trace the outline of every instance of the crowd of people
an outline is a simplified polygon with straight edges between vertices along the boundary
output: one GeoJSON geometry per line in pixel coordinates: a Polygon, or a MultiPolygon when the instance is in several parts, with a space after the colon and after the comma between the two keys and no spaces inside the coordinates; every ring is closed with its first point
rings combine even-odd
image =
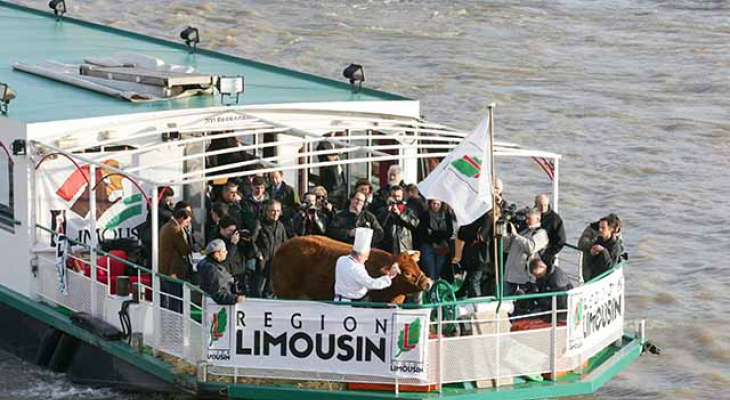
{"type": "MultiPolygon", "coordinates": [[[[272,172],[267,177],[256,175],[238,180],[230,179],[223,185],[210,192],[204,229],[205,243],[195,243],[191,230],[192,208],[185,200],[173,205],[174,193],[171,188],[162,188],[159,206],[159,272],[200,285],[219,304],[234,304],[245,297],[274,298],[271,261],[276,251],[286,240],[296,236],[323,235],[353,245],[359,228],[367,228],[373,232],[368,240],[372,246],[395,254],[415,250],[420,251],[420,266],[429,278],[452,280],[455,273],[466,272],[465,294],[472,298],[495,294],[495,265],[500,255],[504,261],[504,295],[511,295],[530,292],[565,291],[572,287],[564,273],[556,264],[557,257],[567,242],[562,218],[551,209],[549,196],[542,194],[535,197],[534,206],[519,210],[503,198],[504,183],[497,178],[495,185],[496,206],[472,223],[459,228],[449,206],[439,200],[422,198],[416,185],[403,183],[401,169],[396,165],[390,165],[387,183],[376,191],[368,180],[358,180],[348,199],[332,199],[324,186],[318,186],[303,195],[301,202],[295,189],[284,181],[281,171],[272,172]],[[503,253],[498,255],[494,243],[496,234],[504,237],[503,253]],[[205,258],[194,264],[192,252],[205,248],[205,258]]],[[[584,253],[582,274],[585,282],[612,268],[623,253],[620,233],[622,224],[616,215],[611,214],[587,226],[577,245],[584,253]]],[[[163,292],[179,297],[182,291],[180,285],[168,282],[162,285],[163,292]]],[[[336,170],[328,181],[342,197],[341,183],[336,170]]],[[[151,255],[151,236],[149,227],[139,235],[151,255]]],[[[181,311],[181,302],[170,300],[164,306],[181,311]]]]}

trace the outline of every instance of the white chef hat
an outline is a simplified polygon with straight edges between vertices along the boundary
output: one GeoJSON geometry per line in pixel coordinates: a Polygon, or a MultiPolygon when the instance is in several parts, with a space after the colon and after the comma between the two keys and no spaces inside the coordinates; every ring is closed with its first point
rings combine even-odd
{"type": "Polygon", "coordinates": [[[372,238],[373,234],[373,230],[369,228],[356,228],[355,237],[353,248],[353,252],[354,251],[360,254],[367,253],[370,251],[372,238]]]}

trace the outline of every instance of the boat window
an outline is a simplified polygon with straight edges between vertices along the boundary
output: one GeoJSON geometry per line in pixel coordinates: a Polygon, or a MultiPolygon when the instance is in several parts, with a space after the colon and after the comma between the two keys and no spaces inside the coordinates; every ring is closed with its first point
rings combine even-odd
{"type": "Polygon", "coordinates": [[[8,153],[4,151],[0,151],[0,228],[7,231],[14,232],[15,223],[14,208],[13,168],[13,164],[8,153]]]}

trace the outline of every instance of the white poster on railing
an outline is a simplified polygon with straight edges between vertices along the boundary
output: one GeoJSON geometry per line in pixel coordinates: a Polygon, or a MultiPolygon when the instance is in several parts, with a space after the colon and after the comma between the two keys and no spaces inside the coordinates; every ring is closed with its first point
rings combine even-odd
{"type": "Polygon", "coordinates": [[[218,366],[236,366],[243,369],[296,370],[312,372],[399,378],[410,378],[427,382],[427,350],[429,323],[429,309],[414,310],[358,308],[313,302],[248,300],[235,306],[219,306],[209,299],[206,309],[206,324],[208,351],[207,359],[210,364],[218,366]]]}
{"type": "MultiPolygon", "coordinates": [[[[96,197],[96,212],[94,216],[97,220],[96,233],[98,241],[138,236],[136,227],[145,222],[148,209],[146,199],[130,179],[123,175],[115,174],[112,170],[100,167],[96,169],[95,177],[90,176],[90,165],[85,163],[75,164],[63,157],[45,159],[36,173],[36,180],[40,201],[37,216],[37,224],[55,231],[63,231],[69,238],[82,243],[90,243],[91,236],[89,220],[92,216],[90,212],[90,195],[89,184],[91,184],[96,197]],[[65,226],[58,226],[59,222],[65,226]]],[[[130,156],[123,153],[108,152],[103,164],[118,169],[125,169],[141,165],[150,165],[180,154],[181,149],[171,148],[166,152],[161,150],[130,156]]],[[[176,164],[167,164],[145,171],[145,176],[154,179],[170,173],[179,173],[180,166],[176,164]]],[[[151,193],[150,185],[139,183],[146,194],[151,193]]],[[[42,235],[49,245],[53,242],[45,231],[42,235]]]]}
{"type": "Polygon", "coordinates": [[[623,334],[624,314],[624,280],[623,269],[618,269],[611,274],[596,282],[590,283],[570,291],[568,299],[567,340],[566,356],[571,356],[583,353],[584,357],[590,357],[610,343],[620,338],[623,334]]]}

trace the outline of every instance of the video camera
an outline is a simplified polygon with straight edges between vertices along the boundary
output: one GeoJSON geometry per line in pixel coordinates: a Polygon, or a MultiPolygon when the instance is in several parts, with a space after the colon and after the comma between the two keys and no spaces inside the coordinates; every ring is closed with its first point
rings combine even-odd
{"type": "Polygon", "coordinates": [[[518,232],[527,227],[526,219],[529,211],[529,207],[518,209],[516,204],[513,203],[506,206],[502,209],[501,217],[497,221],[497,225],[502,227],[502,229],[498,228],[498,233],[502,235],[517,233],[511,231],[510,222],[514,225],[518,232]]]}

